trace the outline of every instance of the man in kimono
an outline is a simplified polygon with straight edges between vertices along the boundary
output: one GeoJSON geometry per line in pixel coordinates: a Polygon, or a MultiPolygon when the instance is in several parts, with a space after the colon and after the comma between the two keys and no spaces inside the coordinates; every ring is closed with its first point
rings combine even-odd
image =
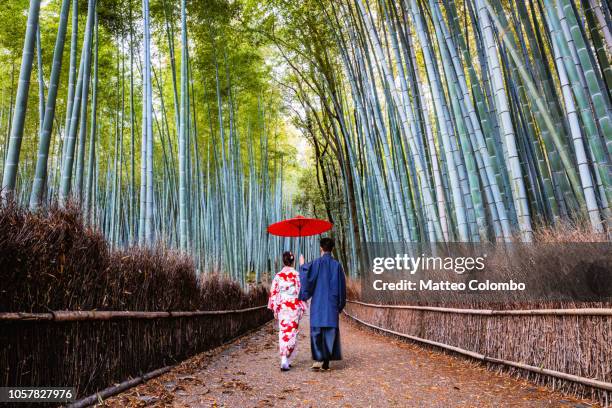
{"type": "Polygon", "coordinates": [[[321,257],[304,265],[304,258],[300,255],[300,273],[301,287],[299,296],[300,300],[306,301],[312,298],[310,310],[310,329],[312,358],[314,362],[312,370],[329,370],[329,361],[342,359],[341,353],[339,327],[339,315],[345,306],[346,300],[346,285],[344,272],[341,264],[331,256],[331,252],[334,247],[334,240],[330,238],[321,238],[320,243],[321,257]]]}

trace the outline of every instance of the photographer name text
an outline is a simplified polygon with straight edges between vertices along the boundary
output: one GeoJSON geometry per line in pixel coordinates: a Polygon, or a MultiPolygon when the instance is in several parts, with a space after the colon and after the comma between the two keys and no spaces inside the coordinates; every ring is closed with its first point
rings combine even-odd
{"type": "Polygon", "coordinates": [[[523,291],[527,288],[524,282],[515,282],[512,280],[505,282],[492,282],[488,280],[483,281],[471,280],[466,283],[464,282],[438,281],[420,279],[418,282],[403,279],[395,282],[386,282],[382,280],[377,280],[373,281],[373,289],[379,291],[463,291],[467,290],[474,291],[523,291]]]}

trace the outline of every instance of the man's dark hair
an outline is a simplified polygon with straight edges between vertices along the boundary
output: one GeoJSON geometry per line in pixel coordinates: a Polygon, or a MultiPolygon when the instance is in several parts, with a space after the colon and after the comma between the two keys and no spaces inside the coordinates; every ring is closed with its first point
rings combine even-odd
{"type": "Polygon", "coordinates": [[[292,266],[294,262],[294,256],[291,252],[287,251],[283,253],[283,264],[286,266],[292,266]]]}
{"type": "Polygon", "coordinates": [[[321,238],[320,245],[324,252],[331,252],[335,246],[335,243],[333,239],[328,237],[321,238]]]}

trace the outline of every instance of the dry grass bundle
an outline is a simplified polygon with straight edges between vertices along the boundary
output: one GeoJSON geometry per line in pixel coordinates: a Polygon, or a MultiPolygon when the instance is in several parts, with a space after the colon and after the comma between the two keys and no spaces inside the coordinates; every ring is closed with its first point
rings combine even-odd
{"type": "MultiPolygon", "coordinates": [[[[247,293],[237,284],[215,276],[197,281],[193,265],[189,258],[162,248],[151,249],[133,248],[123,251],[110,251],[101,234],[85,226],[75,208],[66,210],[52,209],[45,213],[33,214],[10,204],[0,205],[0,312],[46,312],[56,310],[98,310],[175,311],[239,309],[266,304],[267,288],[253,287],[247,293]]],[[[85,321],[64,323],[50,322],[4,322],[0,334],[0,366],[5,368],[0,386],[75,386],[79,396],[88,395],[111,384],[181,360],[216,346],[262,324],[271,318],[269,311],[262,309],[247,313],[144,320],[85,321]]]]}
{"type": "Polygon", "coordinates": [[[361,297],[361,286],[359,282],[355,280],[351,279],[348,279],[346,283],[347,297],[349,299],[355,300],[359,300],[361,297]]]}
{"type": "Polygon", "coordinates": [[[594,233],[588,222],[571,222],[567,220],[561,220],[554,226],[539,226],[534,229],[534,241],[541,243],[581,243],[610,242],[610,237],[605,233],[594,233]]]}
{"type": "Polygon", "coordinates": [[[247,296],[238,285],[230,281],[208,276],[201,282],[197,283],[193,264],[187,256],[161,248],[149,249],[136,247],[121,251],[110,251],[103,236],[98,232],[84,225],[76,207],[66,210],[52,209],[46,213],[32,213],[10,204],[0,206],[0,312],[16,311],[23,312],[46,312],[50,310],[142,310],[146,311],[189,310],[217,310],[247,307],[266,303],[267,292],[262,288],[253,288],[247,296]]]}

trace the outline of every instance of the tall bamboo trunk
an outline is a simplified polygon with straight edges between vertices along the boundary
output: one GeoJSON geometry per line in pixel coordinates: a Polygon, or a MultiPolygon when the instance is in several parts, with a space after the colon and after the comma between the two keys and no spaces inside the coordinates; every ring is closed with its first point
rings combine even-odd
{"type": "Polygon", "coordinates": [[[7,154],[4,166],[2,189],[1,193],[3,198],[11,196],[15,193],[15,187],[25,121],[32,68],[40,8],[40,0],[30,0],[24,44],[22,54],[22,59],[16,98],[14,115],[12,122],[7,154]]]}
{"type": "Polygon", "coordinates": [[[60,14],[60,18],[54,52],[46,106],[38,149],[38,154],[35,173],[32,190],[30,197],[30,208],[35,211],[40,206],[47,178],[47,169],[49,154],[49,149],[55,116],[56,104],[60,78],[65,40],[67,31],[68,17],[70,9],[70,0],[63,0],[60,14]]]}

